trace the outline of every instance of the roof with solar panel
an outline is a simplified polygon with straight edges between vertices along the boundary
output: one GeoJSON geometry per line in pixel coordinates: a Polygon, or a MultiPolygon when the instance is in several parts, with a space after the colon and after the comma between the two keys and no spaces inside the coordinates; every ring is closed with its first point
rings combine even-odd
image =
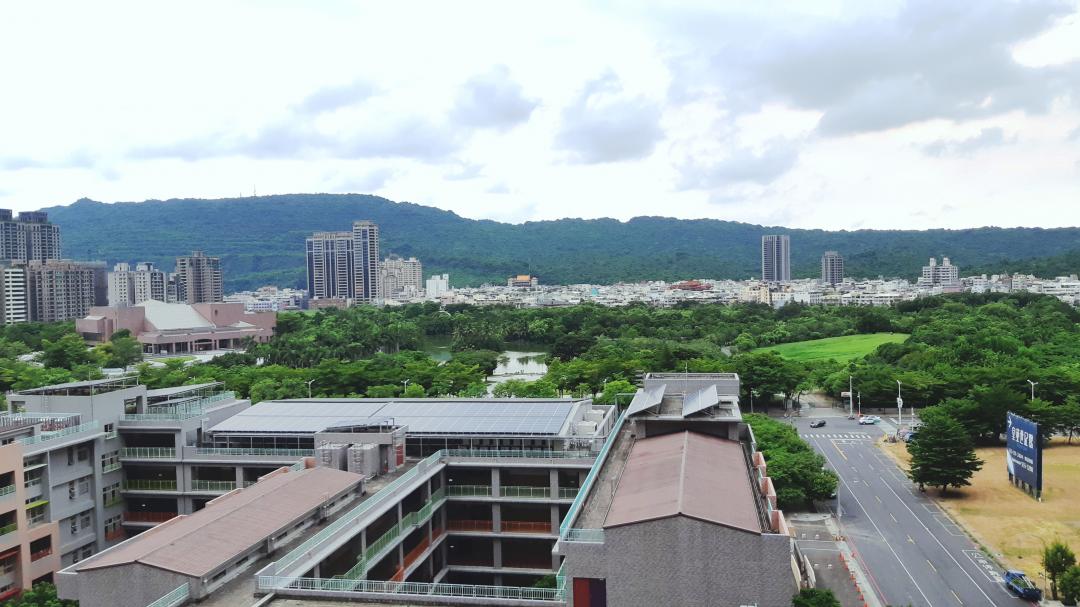
{"type": "Polygon", "coordinates": [[[260,402],[209,429],[210,433],[256,434],[308,434],[343,427],[391,423],[398,426],[407,426],[409,435],[561,436],[569,434],[579,407],[593,407],[589,399],[538,399],[514,398],[510,399],[306,399],[260,402]]]}
{"type": "Polygon", "coordinates": [[[739,402],[740,378],[734,373],[650,373],[644,376],[644,386],[637,391],[627,410],[628,416],[645,417],[660,419],[677,419],[702,418],[719,421],[738,421],[742,419],[739,402]]]}

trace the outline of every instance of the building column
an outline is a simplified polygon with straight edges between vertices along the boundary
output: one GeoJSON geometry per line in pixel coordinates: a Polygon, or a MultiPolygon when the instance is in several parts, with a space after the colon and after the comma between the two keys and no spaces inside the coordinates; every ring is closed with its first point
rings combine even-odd
{"type": "Polygon", "coordinates": [[[550,515],[552,530],[553,533],[558,533],[560,527],[561,521],[559,505],[557,504],[552,504],[550,508],[550,515]]]}
{"type": "Polygon", "coordinates": [[[491,473],[492,497],[499,497],[500,495],[501,477],[499,468],[492,468],[491,473]]]}
{"type": "Polygon", "coordinates": [[[492,506],[492,512],[493,532],[497,533],[501,533],[501,504],[495,502],[492,506]]]}
{"type": "Polygon", "coordinates": [[[559,495],[559,469],[551,469],[549,472],[549,481],[551,492],[551,497],[554,499],[558,499],[559,495]]]}
{"type": "MultiPolygon", "coordinates": [[[[500,538],[495,538],[493,542],[493,566],[500,569],[503,565],[502,560],[502,544],[500,538]]],[[[501,582],[496,582],[496,585],[501,585],[501,582]]]]}

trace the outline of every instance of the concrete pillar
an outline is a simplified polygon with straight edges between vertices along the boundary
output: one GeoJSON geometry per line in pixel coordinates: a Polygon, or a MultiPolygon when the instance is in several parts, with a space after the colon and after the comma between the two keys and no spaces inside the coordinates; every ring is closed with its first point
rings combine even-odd
{"type": "Polygon", "coordinates": [[[492,506],[492,512],[493,530],[496,534],[501,532],[501,504],[495,502],[492,506]]]}
{"type": "Polygon", "coordinates": [[[321,576],[321,563],[317,563],[314,568],[313,571],[313,577],[318,578],[322,577],[321,576]]]}
{"type": "MultiPolygon", "coordinates": [[[[497,568],[502,568],[502,548],[501,539],[497,538],[493,542],[493,566],[497,568]]],[[[501,585],[501,581],[496,581],[496,585],[501,585]]]]}
{"type": "Polygon", "coordinates": [[[366,545],[367,543],[366,539],[367,529],[365,528],[361,530],[360,537],[360,555],[363,555],[364,552],[366,552],[366,545]]]}
{"type": "Polygon", "coordinates": [[[491,482],[492,488],[492,494],[495,498],[500,496],[501,477],[499,468],[492,468],[491,472],[492,478],[491,482]]]}
{"type": "Polygon", "coordinates": [[[242,488],[244,479],[243,467],[238,465],[235,469],[235,480],[237,488],[242,488]]]}
{"type": "Polygon", "coordinates": [[[558,533],[559,528],[561,523],[560,510],[558,504],[552,504],[550,508],[550,517],[552,529],[552,533],[558,533]]]}
{"type": "Polygon", "coordinates": [[[559,469],[551,469],[549,472],[549,480],[551,491],[551,496],[553,499],[557,499],[559,495],[558,489],[559,489],[559,469]]]}

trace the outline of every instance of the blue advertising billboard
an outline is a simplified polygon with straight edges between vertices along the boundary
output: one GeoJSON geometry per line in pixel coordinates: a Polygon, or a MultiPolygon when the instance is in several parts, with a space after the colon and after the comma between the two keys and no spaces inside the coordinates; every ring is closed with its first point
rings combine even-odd
{"type": "Polygon", "coordinates": [[[1009,476],[1011,480],[1023,482],[1034,490],[1037,494],[1041,492],[1042,484],[1042,442],[1038,424],[1021,416],[1008,411],[1007,418],[1007,446],[1006,459],[1009,476]]]}

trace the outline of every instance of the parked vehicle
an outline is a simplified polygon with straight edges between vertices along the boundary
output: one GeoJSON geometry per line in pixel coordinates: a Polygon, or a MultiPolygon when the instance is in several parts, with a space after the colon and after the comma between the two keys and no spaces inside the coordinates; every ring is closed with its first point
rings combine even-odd
{"type": "Polygon", "coordinates": [[[1024,573],[1016,570],[1006,570],[1003,575],[1005,582],[1007,588],[1021,599],[1033,601],[1040,601],[1042,597],[1042,591],[1036,586],[1026,577],[1024,573]]]}
{"type": "Polygon", "coordinates": [[[812,421],[810,424],[810,428],[817,428],[824,427],[826,424],[826,420],[820,419],[818,420],[812,421]]]}
{"type": "Polygon", "coordinates": [[[880,420],[880,418],[873,416],[864,416],[858,419],[858,423],[861,425],[872,425],[878,423],[880,420]]]}

